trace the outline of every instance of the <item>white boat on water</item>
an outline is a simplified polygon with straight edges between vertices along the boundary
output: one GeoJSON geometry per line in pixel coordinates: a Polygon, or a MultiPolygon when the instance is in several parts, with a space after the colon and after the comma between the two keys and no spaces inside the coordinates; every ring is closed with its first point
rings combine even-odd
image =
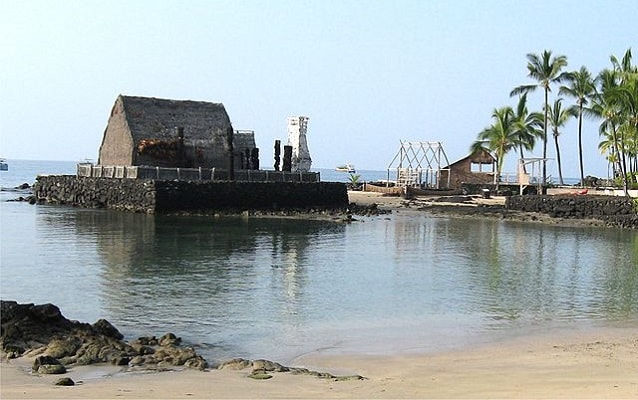
{"type": "Polygon", "coordinates": [[[355,173],[356,171],[354,165],[348,163],[348,164],[343,165],[336,167],[336,169],[335,170],[340,172],[355,173]]]}
{"type": "Polygon", "coordinates": [[[0,170],[5,171],[9,170],[8,169],[8,164],[5,159],[1,158],[0,159],[0,170]]]}

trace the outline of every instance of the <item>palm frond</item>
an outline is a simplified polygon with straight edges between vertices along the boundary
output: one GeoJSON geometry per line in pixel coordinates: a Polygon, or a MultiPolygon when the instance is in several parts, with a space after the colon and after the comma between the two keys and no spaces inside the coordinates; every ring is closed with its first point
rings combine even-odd
{"type": "Polygon", "coordinates": [[[476,141],[472,143],[469,150],[471,155],[473,156],[479,154],[484,151],[489,153],[490,151],[488,147],[487,148],[488,141],[484,140],[476,140],[476,141]]]}
{"type": "Polygon", "coordinates": [[[510,97],[513,97],[518,95],[522,95],[533,92],[538,88],[538,85],[530,84],[528,85],[522,85],[514,88],[510,93],[510,97]]]}

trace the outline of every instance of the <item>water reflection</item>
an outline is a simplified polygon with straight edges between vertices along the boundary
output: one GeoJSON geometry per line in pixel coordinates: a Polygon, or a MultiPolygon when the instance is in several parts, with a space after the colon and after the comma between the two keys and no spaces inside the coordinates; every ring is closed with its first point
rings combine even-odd
{"type": "MultiPolygon", "coordinates": [[[[23,278],[14,257],[3,255],[3,291],[37,292],[56,304],[81,303],[79,318],[90,321],[105,316],[130,337],[174,331],[218,356],[266,357],[283,354],[290,356],[321,347],[350,350],[368,345],[379,351],[408,342],[435,348],[462,341],[481,332],[502,332],[512,328],[522,330],[581,321],[638,321],[638,232],[591,228],[568,228],[544,225],[399,214],[346,225],[326,221],[158,216],[83,209],[38,207],[35,215],[33,247],[40,258],[28,271],[40,275],[54,289],[33,287],[23,278]],[[65,290],[71,281],[78,290],[65,290]]],[[[6,236],[3,221],[3,250],[19,246],[6,236]]]]}
{"type": "Polygon", "coordinates": [[[636,249],[637,232],[614,229],[601,229],[589,227],[572,228],[501,221],[442,218],[400,218],[385,227],[384,236],[393,242],[393,259],[399,280],[402,273],[410,277],[401,284],[411,288],[421,287],[421,305],[436,310],[486,316],[491,326],[498,327],[552,321],[572,321],[584,319],[618,319],[635,318],[638,312],[638,260],[636,249]],[[408,267],[414,267],[419,272],[410,272],[408,267]]]}
{"type": "Polygon", "coordinates": [[[94,233],[97,251],[103,261],[101,276],[102,293],[105,311],[124,329],[136,335],[153,333],[171,326],[177,326],[191,335],[191,339],[211,346],[230,347],[237,338],[297,325],[296,319],[305,317],[298,309],[303,302],[304,288],[307,282],[305,268],[308,248],[316,242],[332,238],[339,242],[344,233],[344,226],[327,221],[298,221],[279,219],[260,219],[159,216],[113,212],[76,215],[77,236],[94,233]],[[260,321],[258,329],[254,329],[255,321],[260,321]]]}
{"type": "Polygon", "coordinates": [[[496,320],[502,319],[509,320],[525,319],[529,321],[548,320],[566,320],[590,318],[625,318],[638,312],[638,303],[634,298],[638,292],[636,281],[638,274],[638,264],[634,250],[636,233],[611,229],[580,228],[574,229],[543,225],[534,225],[494,221],[481,221],[476,229],[467,229],[467,225],[458,230],[447,230],[446,240],[455,240],[466,245],[466,250],[473,255],[470,262],[459,273],[468,272],[466,284],[472,284],[471,301],[496,320]]]}

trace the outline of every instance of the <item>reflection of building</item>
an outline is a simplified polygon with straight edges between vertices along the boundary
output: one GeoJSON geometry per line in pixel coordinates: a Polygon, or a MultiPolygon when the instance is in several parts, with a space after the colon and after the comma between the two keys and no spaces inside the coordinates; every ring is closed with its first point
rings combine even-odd
{"type": "Polygon", "coordinates": [[[287,235],[284,233],[273,233],[272,238],[271,265],[281,267],[282,275],[280,276],[283,292],[285,299],[283,311],[287,314],[294,315],[296,311],[298,297],[302,294],[303,283],[305,279],[306,271],[304,267],[306,260],[306,251],[310,241],[307,235],[293,236],[287,235]]]}
{"type": "MultiPolygon", "coordinates": [[[[282,221],[266,219],[247,220],[232,218],[216,220],[214,225],[209,220],[193,217],[160,216],[135,213],[74,211],[74,227],[80,236],[93,236],[102,269],[104,299],[115,309],[125,310],[130,299],[121,293],[147,293],[152,303],[169,296],[165,290],[156,290],[158,286],[188,287],[189,295],[208,301],[214,297],[221,301],[233,288],[256,285],[262,288],[261,274],[271,274],[271,265],[281,272],[282,294],[292,300],[301,295],[304,281],[303,273],[308,250],[313,248],[315,237],[323,236],[327,229],[331,233],[342,235],[346,227],[323,221],[307,221],[301,225],[298,221],[282,221]]],[[[179,299],[184,293],[177,291],[169,294],[179,299]]]]}
{"type": "Polygon", "coordinates": [[[199,101],[162,99],[119,95],[115,102],[100,146],[98,163],[102,165],[179,167],[190,168],[228,168],[230,160],[229,137],[232,141],[235,168],[242,168],[242,156],[247,153],[252,154],[255,148],[254,132],[250,131],[234,131],[223,104],[199,101]]]}
{"type": "Polygon", "coordinates": [[[311,159],[307,143],[306,135],[308,122],[309,118],[305,116],[300,116],[296,117],[288,117],[288,143],[292,148],[291,171],[308,172],[311,166],[311,159]]]}

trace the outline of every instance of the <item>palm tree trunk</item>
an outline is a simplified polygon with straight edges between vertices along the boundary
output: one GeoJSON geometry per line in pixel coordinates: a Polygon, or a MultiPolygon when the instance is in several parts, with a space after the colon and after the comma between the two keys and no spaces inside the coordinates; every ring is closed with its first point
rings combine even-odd
{"type": "Polygon", "coordinates": [[[615,179],[616,178],[618,173],[622,174],[622,165],[620,159],[620,152],[619,152],[617,140],[613,131],[612,134],[612,141],[611,150],[613,157],[612,168],[613,166],[613,178],[615,179]]]}
{"type": "Polygon", "coordinates": [[[621,160],[622,164],[621,169],[622,167],[623,183],[623,187],[625,196],[629,196],[628,187],[629,187],[629,183],[627,170],[626,161],[626,156],[624,151],[622,151],[621,156],[621,160]]]}
{"type": "Polygon", "coordinates": [[[547,144],[547,134],[548,112],[549,107],[548,102],[548,91],[549,91],[548,87],[545,87],[545,94],[544,92],[545,100],[544,118],[543,135],[543,150],[542,173],[542,185],[546,185],[546,178],[547,176],[546,172],[547,144]]]}
{"type": "Polygon", "coordinates": [[[582,102],[579,103],[578,128],[578,141],[579,151],[580,173],[580,187],[584,186],[584,171],[583,160],[582,137],[582,123],[583,107],[582,102]]]}
{"type": "MultiPolygon", "coordinates": [[[[524,152],[522,143],[519,147],[520,159],[524,159],[524,152]]],[[[523,169],[523,173],[527,175],[526,166],[524,163],[522,167],[523,169]]]]}
{"type": "Polygon", "coordinates": [[[614,123],[612,123],[613,142],[616,147],[618,153],[619,159],[618,161],[620,166],[623,184],[623,188],[625,196],[629,196],[628,187],[628,183],[626,169],[626,160],[625,156],[624,145],[622,137],[620,139],[620,143],[618,143],[618,135],[616,127],[614,123]]]}
{"type": "Polygon", "coordinates": [[[559,177],[559,181],[560,185],[564,185],[562,174],[562,170],[560,154],[558,136],[558,134],[554,134],[554,138],[556,151],[557,159],[557,164],[559,177]]]}
{"type": "Polygon", "coordinates": [[[502,147],[501,147],[497,150],[496,154],[497,160],[496,159],[497,169],[495,179],[495,192],[499,193],[498,192],[500,187],[500,180],[503,162],[505,153],[502,147]]]}

